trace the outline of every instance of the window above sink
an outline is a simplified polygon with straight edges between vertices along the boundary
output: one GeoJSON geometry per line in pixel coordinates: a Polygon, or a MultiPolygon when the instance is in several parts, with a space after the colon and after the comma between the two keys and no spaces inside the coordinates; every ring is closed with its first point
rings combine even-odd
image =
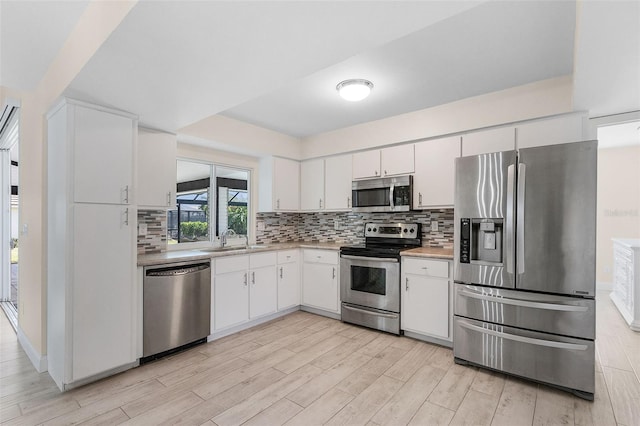
{"type": "Polygon", "coordinates": [[[167,211],[167,240],[170,247],[191,248],[211,247],[218,244],[221,236],[231,246],[248,241],[248,234],[250,171],[245,169],[219,165],[192,159],[177,159],[176,209],[167,211]]]}

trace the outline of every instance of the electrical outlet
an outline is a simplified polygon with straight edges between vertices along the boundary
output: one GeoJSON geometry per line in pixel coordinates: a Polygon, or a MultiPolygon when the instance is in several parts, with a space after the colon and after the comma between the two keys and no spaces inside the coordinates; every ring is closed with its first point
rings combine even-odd
{"type": "Polygon", "coordinates": [[[338,219],[334,219],[334,230],[340,230],[340,225],[338,219]]]}
{"type": "Polygon", "coordinates": [[[435,231],[434,232],[438,231],[439,228],[438,223],[437,221],[431,221],[431,231],[435,231]]]}
{"type": "Polygon", "coordinates": [[[265,229],[265,222],[263,221],[258,221],[257,224],[257,230],[260,231],[264,231],[265,229]]]}
{"type": "Polygon", "coordinates": [[[146,236],[148,232],[148,225],[145,223],[142,223],[138,224],[138,235],[141,236],[146,236]]]}

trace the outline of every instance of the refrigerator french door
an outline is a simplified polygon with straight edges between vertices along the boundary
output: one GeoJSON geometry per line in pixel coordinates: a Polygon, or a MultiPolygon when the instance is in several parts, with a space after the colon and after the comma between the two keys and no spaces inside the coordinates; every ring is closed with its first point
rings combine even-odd
{"type": "Polygon", "coordinates": [[[456,158],[454,273],[455,286],[454,355],[458,363],[467,362],[565,388],[584,398],[592,399],[594,390],[595,288],[595,241],[597,141],[589,141],[456,158]],[[532,354],[524,358],[521,353],[532,354]]]}

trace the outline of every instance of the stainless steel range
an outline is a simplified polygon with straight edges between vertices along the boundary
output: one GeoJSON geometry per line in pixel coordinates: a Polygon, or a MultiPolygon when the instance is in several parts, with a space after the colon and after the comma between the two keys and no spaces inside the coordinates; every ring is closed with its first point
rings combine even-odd
{"type": "Polygon", "coordinates": [[[343,321],[397,334],[400,334],[400,251],[422,246],[421,223],[366,223],[364,233],[365,245],[341,247],[340,254],[341,317],[343,321]]]}

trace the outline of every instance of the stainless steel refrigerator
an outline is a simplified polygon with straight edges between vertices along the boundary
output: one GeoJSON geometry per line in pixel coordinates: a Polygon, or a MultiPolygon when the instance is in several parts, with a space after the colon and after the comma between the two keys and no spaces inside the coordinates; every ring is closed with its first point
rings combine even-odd
{"type": "Polygon", "coordinates": [[[595,376],[595,269],[597,141],[589,141],[456,158],[454,273],[455,287],[454,354],[456,363],[469,363],[564,388],[585,399],[593,399],[595,376]]]}

